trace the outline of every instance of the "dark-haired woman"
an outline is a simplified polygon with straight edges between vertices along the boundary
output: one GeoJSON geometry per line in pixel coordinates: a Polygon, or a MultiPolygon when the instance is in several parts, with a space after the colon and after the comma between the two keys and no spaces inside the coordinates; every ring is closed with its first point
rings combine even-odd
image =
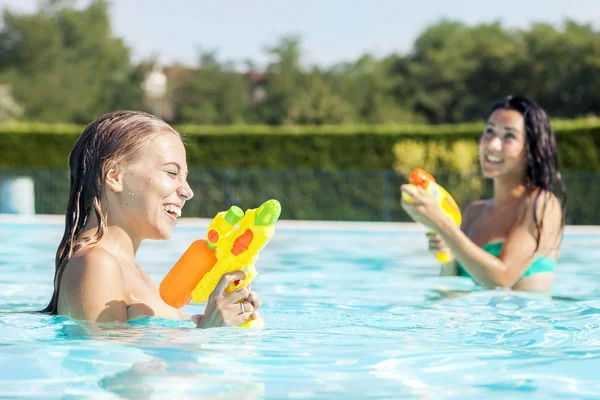
{"type": "Polygon", "coordinates": [[[412,219],[434,230],[435,234],[430,234],[430,251],[450,251],[453,255],[452,261],[442,266],[442,275],[456,275],[470,277],[485,288],[503,287],[518,290],[549,291],[554,277],[554,272],[563,233],[566,199],[561,201],[556,194],[565,197],[559,170],[556,140],[548,117],[542,108],[533,101],[522,96],[510,96],[492,107],[479,142],[479,156],[482,172],[485,177],[493,180],[494,198],[473,202],[465,210],[461,228],[454,226],[443,214],[432,198],[425,191],[404,185],[401,189],[416,200],[415,204],[401,203],[412,219]]]}

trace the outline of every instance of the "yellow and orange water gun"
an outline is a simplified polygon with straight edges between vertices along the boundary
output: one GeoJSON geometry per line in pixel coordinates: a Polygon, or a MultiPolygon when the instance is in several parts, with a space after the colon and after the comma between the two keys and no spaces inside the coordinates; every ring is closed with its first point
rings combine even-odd
{"type": "MultiPolygon", "coordinates": [[[[245,214],[238,206],[232,206],[227,212],[223,211],[217,214],[209,226],[206,238],[194,241],[162,281],[159,288],[162,299],[171,306],[181,308],[192,300],[196,303],[206,302],[223,274],[234,271],[243,271],[247,274],[244,280],[230,283],[226,290],[227,294],[241,287],[248,286],[258,274],[255,265],[261,251],[274,234],[274,226],[281,213],[280,203],[272,198],[256,209],[247,210],[245,214]]],[[[237,326],[244,327],[264,327],[264,321],[251,319],[237,326]]]]}
{"type": "MultiPolygon", "coordinates": [[[[410,186],[417,186],[422,188],[432,195],[446,216],[451,219],[456,226],[460,225],[462,221],[462,217],[460,209],[453,198],[443,187],[436,183],[434,177],[423,169],[417,168],[409,173],[409,178],[410,186]]],[[[451,253],[447,252],[437,252],[436,257],[440,263],[447,263],[450,261],[451,253]]],[[[404,192],[402,192],[402,199],[408,203],[415,203],[414,199],[404,192]]]]}

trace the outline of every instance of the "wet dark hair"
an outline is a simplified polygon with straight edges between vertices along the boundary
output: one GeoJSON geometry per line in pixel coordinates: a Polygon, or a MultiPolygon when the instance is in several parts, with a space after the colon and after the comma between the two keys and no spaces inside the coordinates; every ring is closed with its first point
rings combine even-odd
{"type": "Polygon", "coordinates": [[[67,205],[64,234],[57,251],[55,261],[54,292],[48,305],[43,311],[54,315],[57,313],[59,288],[64,269],[69,260],[79,251],[86,247],[97,244],[106,232],[106,216],[102,209],[101,200],[105,190],[104,184],[112,162],[133,163],[142,158],[150,148],[151,140],[161,134],[169,132],[179,135],[170,125],[155,116],[139,111],[116,111],[102,116],[88,125],[75,143],[69,158],[70,180],[70,192],[67,205]],[[89,217],[96,217],[98,228],[92,237],[80,237],[89,217]]]}
{"type": "Polygon", "coordinates": [[[488,114],[488,118],[496,111],[501,109],[518,111],[524,118],[525,132],[525,148],[527,160],[526,183],[530,190],[539,189],[535,197],[533,206],[534,212],[534,222],[537,230],[536,245],[536,251],[538,250],[543,226],[542,216],[544,215],[552,193],[561,201],[562,225],[564,229],[567,200],[565,189],[559,169],[559,161],[555,135],[551,127],[550,120],[543,108],[531,99],[521,95],[511,95],[492,106],[488,114]],[[544,202],[540,216],[537,212],[539,200],[544,202]]]}

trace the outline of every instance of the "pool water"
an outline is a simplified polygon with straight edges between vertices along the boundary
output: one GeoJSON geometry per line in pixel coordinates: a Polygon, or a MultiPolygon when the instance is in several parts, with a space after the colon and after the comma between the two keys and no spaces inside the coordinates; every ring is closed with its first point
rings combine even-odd
{"type": "MultiPolygon", "coordinates": [[[[600,388],[597,373],[600,367],[600,271],[596,265],[600,251],[600,235],[566,234],[551,297],[507,291],[481,291],[466,277],[439,277],[435,259],[425,251],[427,243],[422,230],[380,229],[381,224],[363,228],[306,224],[299,228],[282,223],[257,263],[260,274],[253,286],[263,299],[264,329],[223,328],[204,330],[194,329],[192,323],[157,319],[138,320],[127,329],[88,332],[67,318],[17,312],[43,308],[52,294],[53,258],[63,230],[60,224],[0,224],[0,398],[28,397],[72,399],[79,398],[205,398],[209,399],[316,398],[411,398],[420,399],[597,398],[600,388]]],[[[193,240],[204,235],[206,226],[178,226],[171,241],[143,243],[137,259],[157,284],[193,240]]],[[[187,313],[202,313],[203,305],[186,306],[187,313]]]]}

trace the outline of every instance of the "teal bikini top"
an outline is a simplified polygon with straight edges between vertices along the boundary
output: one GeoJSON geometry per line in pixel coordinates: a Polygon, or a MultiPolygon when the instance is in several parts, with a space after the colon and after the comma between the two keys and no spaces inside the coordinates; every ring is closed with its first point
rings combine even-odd
{"type": "MultiPolygon", "coordinates": [[[[527,277],[537,273],[548,272],[554,272],[556,261],[543,255],[538,255],[530,266],[522,276],[523,277],[527,277]]],[[[490,242],[483,246],[482,249],[494,256],[499,257],[504,241],[499,241],[497,242],[490,242]]],[[[459,276],[472,277],[462,266],[458,260],[456,262],[458,274],[459,276]]]]}

